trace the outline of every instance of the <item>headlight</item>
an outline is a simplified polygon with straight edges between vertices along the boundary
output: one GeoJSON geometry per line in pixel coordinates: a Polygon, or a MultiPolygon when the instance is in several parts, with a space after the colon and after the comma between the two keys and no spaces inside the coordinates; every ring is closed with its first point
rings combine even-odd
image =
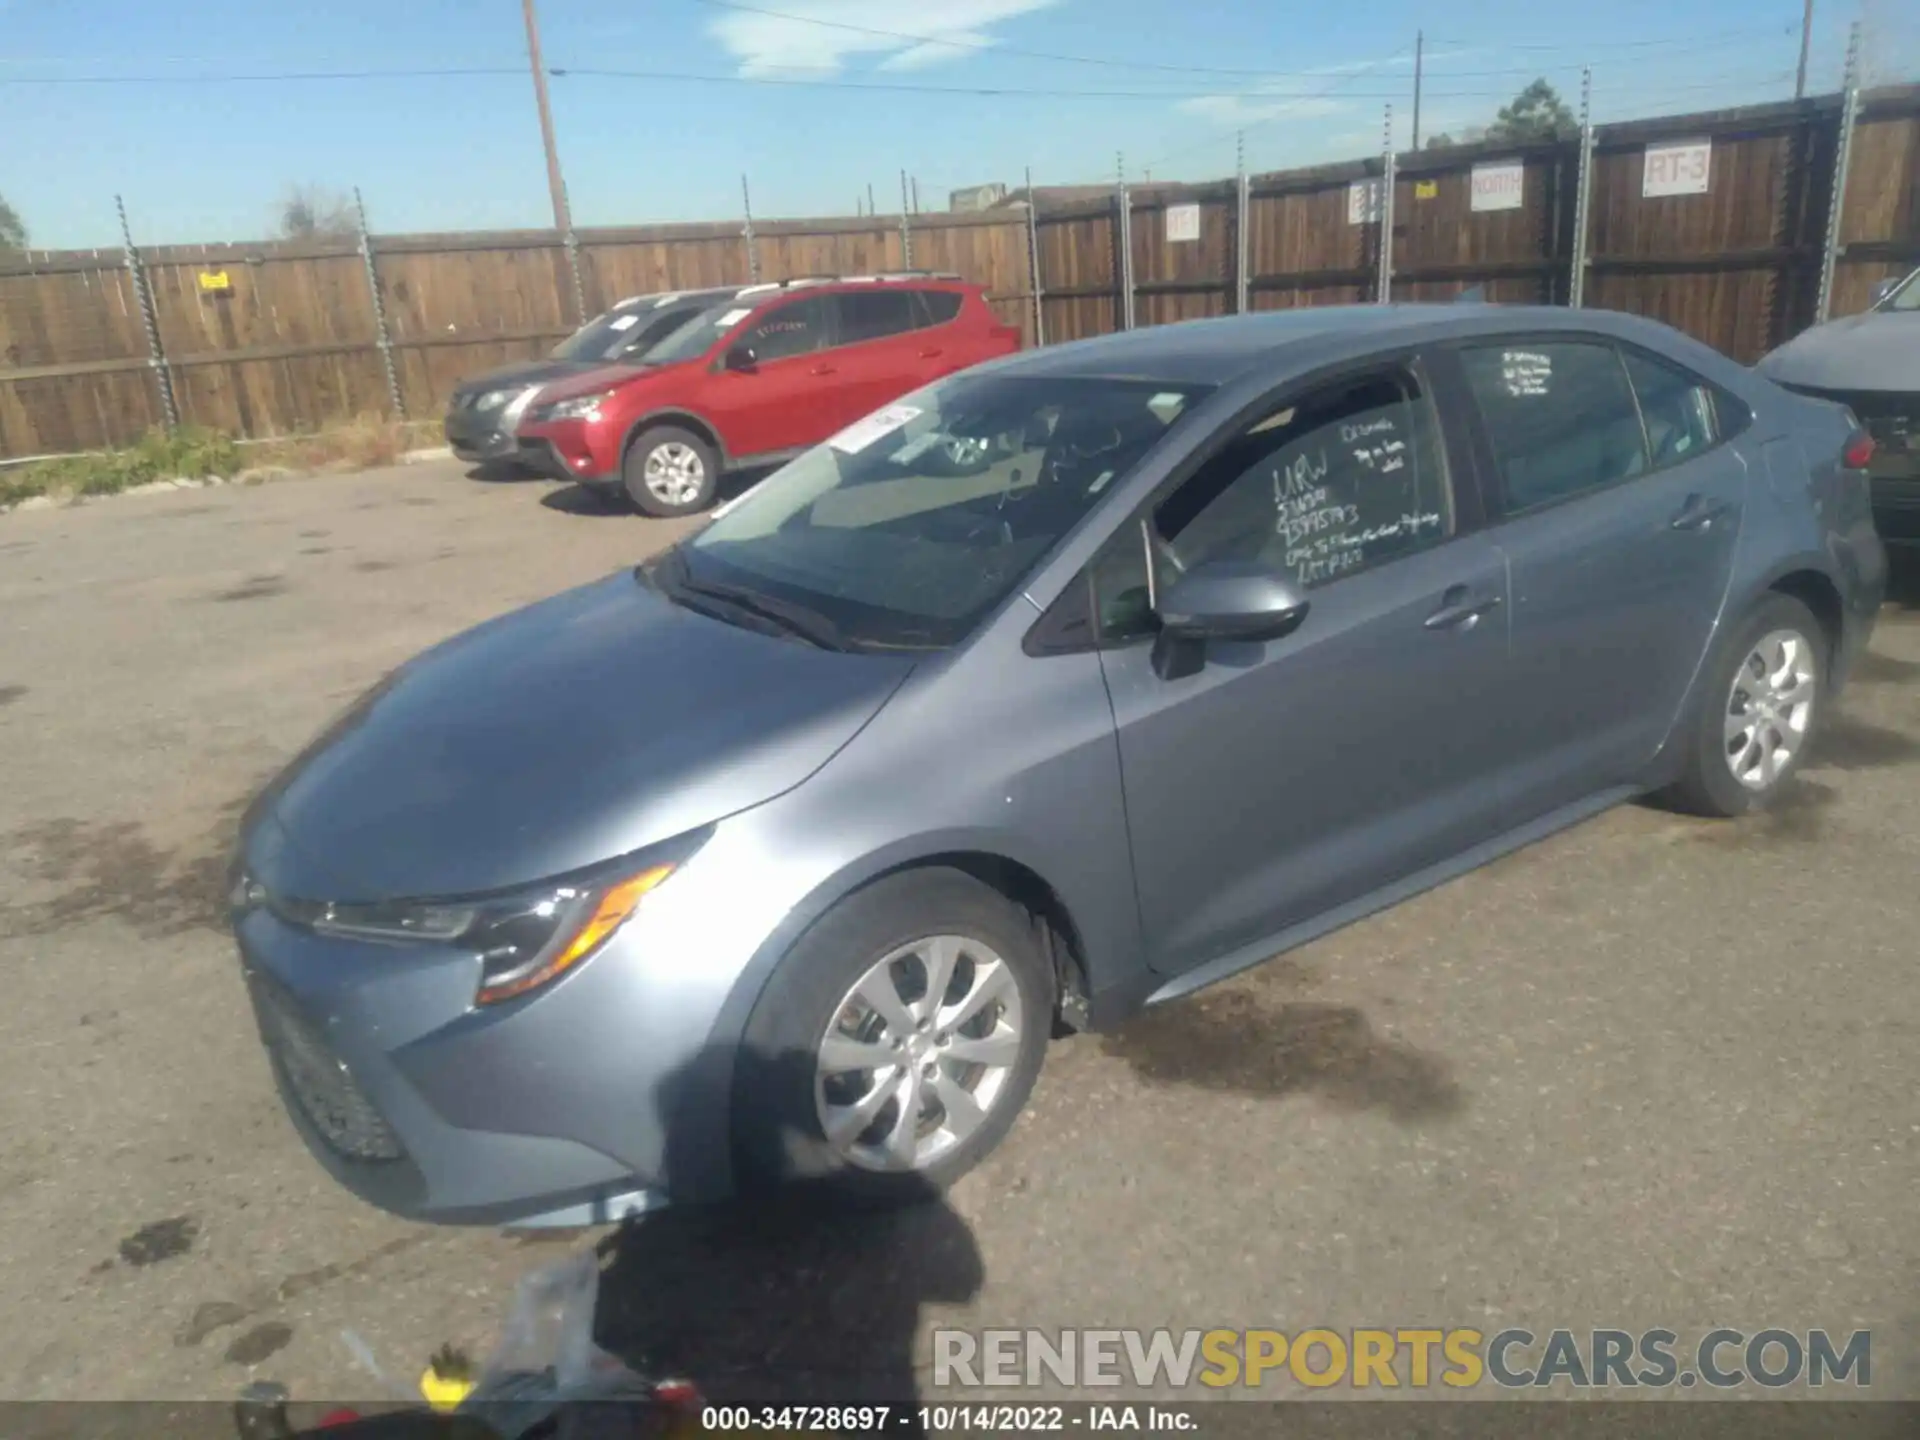
{"type": "Polygon", "coordinates": [[[517,428],[530,403],[539,392],[541,387],[537,385],[522,388],[507,404],[501,418],[501,427],[510,432],[517,428]]]}
{"type": "Polygon", "coordinates": [[[480,411],[490,411],[498,408],[505,404],[511,397],[514,392],[502,390],[488,391],[476,401],[474,408],[480,411]]]}
{"type": "Polygon", "coordinates": [[[483,968],[475,1003],[490,1004],[514,998],[547,984],[597,951],[635,913],[645,896],[671,876],[683,860],[673,859],[615,871],[601,877],[548,883],[519,892],[470,900],[341,904],[269,900],[280,918],[322,934],[396,943],[440,944],[480,953],[483,968]]]}
{"type": "Polygon", "coordinates": [[[598,394],[571,398],[542,405],[531,411],[530,418],[535,424],[570,419],[594,420],[599,418],[601,404],[611,392],[605,392],[598,394]]]}

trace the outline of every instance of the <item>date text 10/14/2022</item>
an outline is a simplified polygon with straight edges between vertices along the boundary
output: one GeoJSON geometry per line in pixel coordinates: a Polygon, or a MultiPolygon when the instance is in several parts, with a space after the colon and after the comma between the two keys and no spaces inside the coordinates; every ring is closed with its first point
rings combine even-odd
{"type": "Polygon", "coordinates": [[[1084,1404],[1070,1407],[1058,1404],[1019,1405],[978,1403],[910,1406],[708,1406],[702,1412],[702,1429],[711,1433],[773,1434],[836,1433],[884,1434],[891,1430],[914,1434],[959,1432],[995,1434],[1065,1432],[1072,1430],[1190,1433],[1199,1429],[1199,1417],[1192,1408],[1144,1403],[1084,1404]]]}

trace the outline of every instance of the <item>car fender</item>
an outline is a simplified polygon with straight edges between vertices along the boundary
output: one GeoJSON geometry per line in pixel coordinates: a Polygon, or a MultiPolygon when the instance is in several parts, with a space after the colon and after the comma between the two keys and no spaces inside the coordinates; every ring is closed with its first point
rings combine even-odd
{"type": "MultiPolygon", "coordinates": [[[[1068,923],[1078,930],[1071,897],[1058,887],[1015,834],[1004,831],[970,827],[946,829],[910,836],[860,855],[818,883],[788,911],[740,969],[700,1051],[697,1070],[686,1075],[673,1103],[679,1114],[669,1119],[668,1134],[684,1123],[709,1128],[720,1118],[731,1136],[732,1094],[737,1058],[754,1011],[781,960],[806,931],[836,905],[883,876],[961,854],[1011,862],[1040,877],[1067,910],[1068,923]]],[[[700,1147],[700,1154],[682,1156],[673,1181],[675,1198],[723,1198],[735,1189],[731,1145],[700,1147]]]]}
{"type": "Polygon", "coordinates": [[[732,458],[723,435],[717,426],[694,410],[678,406],[663,406],[644,412],[628,424],[622,436],[619,453],[622,462],[634,438],[642,431],[658,424],[678,424],[692,428],[712,437],[722,470],[731,468],[732,458]]]}

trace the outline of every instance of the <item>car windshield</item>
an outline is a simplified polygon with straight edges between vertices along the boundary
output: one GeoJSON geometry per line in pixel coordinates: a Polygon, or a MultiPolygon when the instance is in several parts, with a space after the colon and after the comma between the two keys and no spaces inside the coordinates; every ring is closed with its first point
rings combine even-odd
{"type": "Polygon", "coordinates": [[[550,358],[566,361],[607,361],[626,355],[637,355],[674,332],[699,310],[684,303],[661,306],[652,301],[644,301],[603,314],[571,335],[550,353],[550,358]]]}
{"type": "Polygon", "coordinates": [[[705,530],[675,550],[662,585],[671,595],[677,581],[691,597],[722,594],[801,612],[845,648],[937,649],[956,644],[1023,582],[1033,568],[1212,387],[1129,380],[994,375],[952,376],[854,423],[722,510],[705,530]]]}
{"type": "Polygon", "coordinates": [[[645,358],[648,364],[667,364],[696,359],[703,355],[728,331],[734,328],[754,310],[752,302],[726,301],[694,312],[650,349],[645,358]]]}

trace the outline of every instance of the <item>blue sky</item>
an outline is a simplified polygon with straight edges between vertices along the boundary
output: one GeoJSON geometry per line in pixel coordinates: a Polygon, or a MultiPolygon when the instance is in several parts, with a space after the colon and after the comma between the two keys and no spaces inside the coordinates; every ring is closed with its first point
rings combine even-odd
{"type": "MultiPolygon", "coordinates": [[[[757,216],[847,214],[871,183],[883,210],[897,209],[901,169],[918,177],[923,207],[943,209],[949,188],[987,182],[1089,183],[1109,178],[1122,151],[1132,176],[1197,179],[1232,173],[1235,129],[1245,125],[1250,166],[1265,170],[1377,152],[1387,103],[1407,143],[1415,33],[1427,32],[1425,132],[1482,123],[1534,74],[1545,74],[1576,104],[1581,63],[1593,64],[1598,120],[1790,96],[1801,0],[1616,0],[1561,8],[1534,0],[1372,0],[1364,5],[1256,0],[751,0],[753,11],[710,0],[539,0],[543,39],[551,80],[558,144],[578,225],[733,218],[746,172],[757,216]]],[[[0,0],[0,187],[42,248],[118,244],[113,194],[122,194],[142,244],[257,238],[272,228],[276,200],[293,184],[362,189],[376,231],[534,227],[551,218],[517,0],[0,0]],[[461,76],[230,80],[219,76],[451,68],[504,72],[461,76]]],[[[1908,0],[1863,0],[1881,79],[1911,77],[1920,54],[1920,24],[1908,0]]],[[[1809,88],[1833,89],[1858,0],[1818,0],[1809,88]]]]}

